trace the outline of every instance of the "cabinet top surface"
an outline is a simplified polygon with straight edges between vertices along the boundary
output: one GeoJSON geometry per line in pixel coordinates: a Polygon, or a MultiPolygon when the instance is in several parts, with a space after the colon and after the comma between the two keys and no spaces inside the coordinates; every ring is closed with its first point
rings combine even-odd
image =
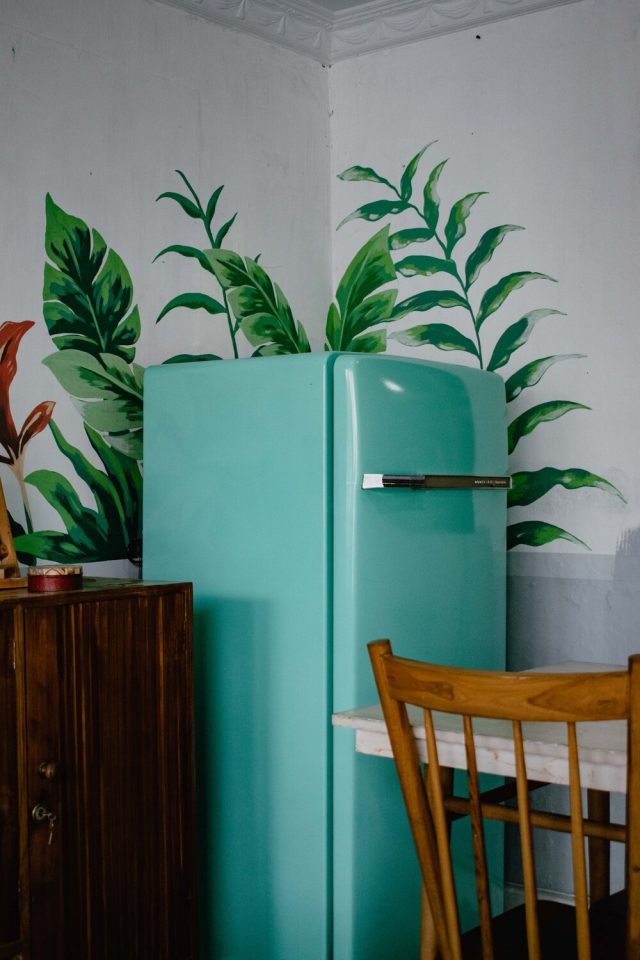
{"type": "Polygon", "coordinates": [[[39,592],[29,591],[25,586],[17,589],[3,588],[0,592],[0,607],[37,604],[54,605],[75,602],[91,601],[121,597],[150,596],[164,594],[191,588],[191,583],[179,582],[147,581],[132,579],[84,577],[81,588],[71,590],[39,592]]]}

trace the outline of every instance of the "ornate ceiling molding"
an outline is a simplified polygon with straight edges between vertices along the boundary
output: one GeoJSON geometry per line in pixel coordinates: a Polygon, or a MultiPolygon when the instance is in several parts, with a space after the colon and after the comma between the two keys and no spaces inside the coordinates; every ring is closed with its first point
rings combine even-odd
{"type": "Polygon", "coordinates": [[[465,29],[478,28],[484,24],[579,1],[575,0],[370,0],[334,11],[313,0],[152,0],[187,12],[195,16],[266,39],[327,64],[373,51],[408,43],[465,29]]]}

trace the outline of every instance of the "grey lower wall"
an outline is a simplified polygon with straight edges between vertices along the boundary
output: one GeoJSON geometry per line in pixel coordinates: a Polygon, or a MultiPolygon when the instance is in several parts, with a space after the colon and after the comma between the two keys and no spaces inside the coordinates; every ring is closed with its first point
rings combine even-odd
{"type": "MultiPolygon", "coordinates": [[[[640,531],[634,530],[623,539],[616,555],[512,553],[509,558],[507,667],[515,670],[572,660],[625,665],[629,654],[640,651],[640,531]]],[[[570,838],[542,831],[535,831],[537,876],[540,887],[563,896],[572,890],[570,838]]],[[[521,878],[517,832],[508,830],[506,876],[509,883],[518,884],[521,878]]],[[[539,792],[535,801],[538,806],[567,812],[566,793],[562,788],[550,787],[539,792]]],[[[615,843],[612,847],[612,888],[622,887],[623,852],[615,843]]],[[[612,795],[612,816],[620,820],[624,819],[624,797],[612,795]]]]}

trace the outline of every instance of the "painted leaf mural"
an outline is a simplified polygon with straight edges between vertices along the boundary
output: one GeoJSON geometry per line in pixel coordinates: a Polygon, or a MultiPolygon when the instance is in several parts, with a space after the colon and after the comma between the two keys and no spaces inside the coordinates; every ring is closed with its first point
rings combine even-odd
{"type": "Polygon", "coordinates": [[[44,362],[71,397],[86,423],[101,432],[110,444],[134,459],[142,458],[142,368],[134,362],[135,346],[140,334],[140,319],[129,274],[119,255],[107,246],[98,231],[90,229],[82,220],[66,212],[47,194],[45,247],[50,262],[44,266],[43,311],[46,325],[58,352],[47,357],[44,362]]]}
{"type": "MultiPolygon", "coordinates": [[[[191,219],[201,220],[208,244],[205,249],[177,244],[170,245],[158,253],[155,260],[169,253],[194,258],[217,284],[221,291],[220,300],[205,293],[192,292],[180,294],[172,299],[159,314],[157,323],[176,308],[202,309],[213,316],[217,314],[225,317],[234,358],[239,358],[238,334],[242,333],[254,350],[255,356],[309,352],[310,346],[304,327],[295,321],[289,304],[281,288],[271,280],[256,258],[244,258],[232,250],[222,248],[222,244],[237,218],[236,212],[214,232],[213,222],[223,186],[216,187],[205,205],[184,173],[177,170],[190,196],[173,192],[162,193],[157,199],[170,199],[177,203],[191,219]]],[[[200,357],[180,355],[170,362],[203,359],[218,359],[213,354],[200,357]]]]}
{"type": "MultiPolygon", "coordinates": [[[[481,274],[508,236],[525,229],[515,224],[502,224],[485,230],[464,261],[458,258],[459,243],[470,233],[474,206],[487,196],[486,191],[472,191],[453,203],[448,213],[442,211],[439,187],[447,160],[441,160],[430,170],[420,190],[420,202],[414,201],[415,182],[420,162],[435,140],[413,156],[406,165],[398,186],[369,166],[352,166],[338,176],[342,181],[366,181],[377,184],[392,196],[370,201],[344,218],[338,226],[357,219],[369,221],[404,214],[402,228],[387,236],[389,254],[402,250],[402,256],[394,261],[396,276],[436,283],[396,302],[390,315],[383,310],[366,318],[369,326],[427,312],[434,315],[434,322],[422,323],[388,333],[389,338],[409,347],[430,348],[466,355],[481,368],[503,373],[519,349],[528,342],[538,322],[563,315],[559,310],[547,307],[534,309],[504,327],[489,354],[485,340],[485,325],[495,331],[494,316],[509,304],[511,295],[534,281],[557,282],[549,274],[525,269],[504,275],[483,292],[478,292],[481,274]],[[433,249],[416,253],[408,252],[413,245],[430,243],[433,249]],[[455,319],[445,323],[438,319],[443,309],[455,319]],[[419,225],[406,226],[406,215],[416,216],[419,225]]],[[[528,507],[558,485],[568,490],[590,487],[624,499],[618,490],[605,479],[585,469],[545,467],[539,470],[515,472],[509,507],[528,507]]],[[[535,404],[512,418],[508,428],[509,453],[537,428],[579,410],[589,410],[586,405],[565,399],[555,399],[535,404]]],[[[526,390],[535,386],[556,363],[584,357],[580,353],[550,355],[534,359],[505,375],[505,396],[509,405],[526,390]]],[[[545,545],[561,538],[586,548],[584,541],[564,529],[543,520],[531,519],[508,525],[508,547],[545,545]]],[[[338,337],[340,314],[333,304],[327,323],[329,345],[344,349],[338,337]]],[[[371,240],[363,246],[359,256],[365,251],[371,240]]],[[[373,239],[385,236],[380,230],[373,239]]],[[[385,349],[379,342],[375,349],[385,349]]]]}
{"type": "Polygon", "coordinates": [[[73,467],[77,477],[89,487],[95,504],[92,508],[84,505],[70,480],[58,472],[50,470],[36,470],[25,478],[58,514],[64,526],[64,531],[47,530],[29,533],[16,538],[16,550],[55,562],[87,562],[131,558],[137,542],[141,536],[142,475],[139,464],[108,444],[98,432],[85,425],[86,435],[101,464],[102,469],[93,465],[85,455],[66,440],[53,420],[50,428],[57,446],[73,467]]]}

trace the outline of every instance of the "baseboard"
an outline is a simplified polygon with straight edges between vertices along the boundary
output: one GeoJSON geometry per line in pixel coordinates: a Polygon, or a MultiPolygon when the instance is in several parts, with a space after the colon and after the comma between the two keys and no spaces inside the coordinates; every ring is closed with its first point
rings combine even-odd
{"type": "MultiPolygon", "coordinates": [[[[511,883],[504,883],[504,908],[507,910],[517,906],[524,902],[524,893],[522,885],[511,883]]],[[[574,895],[563,892],[538,888],[538,898],[557,902],[570,905],[575,905],[574,895]]]]}

